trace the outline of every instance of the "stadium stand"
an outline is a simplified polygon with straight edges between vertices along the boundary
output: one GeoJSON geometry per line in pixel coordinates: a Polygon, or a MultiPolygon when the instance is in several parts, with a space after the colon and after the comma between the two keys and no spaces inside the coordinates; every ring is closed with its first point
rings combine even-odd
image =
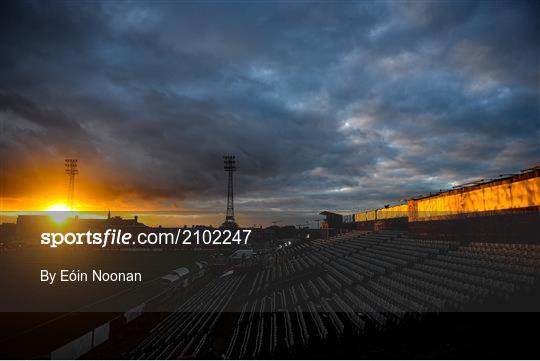
{"type": "Polygon", "coordinates": [[[354,231],[327,239],[299,242],[260,257],[257,264],[247,269],[237,269],[227,276],[214,279],[190,297],[173,313],[156,325],[149,334],[124,356],[134,359],[159,358],[258,358],[277,357],[296,353],[301,355],[315,345],[337,342],[348,337],[366,335],[414,320],[420,320],[430,313],[476,310],[480,308],[513,307],[515,301],[538,289],[538,276],[540,272],[540,245],[466,242],[415,239],[408,236],[407,232],[384,230],[370,233],[354,231]],[[222,344],[208,341],[219,339],[216,334],[228,336],[222,344]]]}

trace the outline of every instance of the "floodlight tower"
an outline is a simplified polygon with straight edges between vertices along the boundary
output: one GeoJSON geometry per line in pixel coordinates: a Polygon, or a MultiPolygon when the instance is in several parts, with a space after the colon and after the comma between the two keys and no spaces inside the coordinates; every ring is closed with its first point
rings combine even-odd
{"type": "Polygon", "coordinates": [[[233,181],[233,174],[236,170],[235,156],[231,155],[227,155],[223,157],[224,161],[224,169],[228,174],[228,180],[227,203],[227,208],[225,220],[222,226],[224,227],[233,228],[237,227],[234,216],[234,204],[233,181]]]}
{"type": "Polygon", "coordinates": [[[75,177],[78,173],[77,164],[77,159],[65,159],[65,172],[69,177],[68,189],[67,204],[70,210],[73,211],[74,197],[74,191],[75,177]]]}

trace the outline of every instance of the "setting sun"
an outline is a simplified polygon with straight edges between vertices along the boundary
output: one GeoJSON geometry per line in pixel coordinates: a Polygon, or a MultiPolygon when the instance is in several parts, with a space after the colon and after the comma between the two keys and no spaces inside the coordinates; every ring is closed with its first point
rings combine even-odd
{"type": "Polygon", "coordinates": [[[46,208],[46,211],[51,213],[50,215],[51,219],[57,223],[62,223],[70,216],[72,212],[70,211],[69,207],[62,203],[57,203],[46,208]]]}

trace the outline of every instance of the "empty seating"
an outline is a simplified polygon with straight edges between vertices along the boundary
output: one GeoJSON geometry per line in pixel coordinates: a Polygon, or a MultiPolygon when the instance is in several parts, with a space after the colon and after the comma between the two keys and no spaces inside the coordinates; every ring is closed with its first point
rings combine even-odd
{"type": "Polygon", "coordinates": [[[321,277],[317,277],[316,281],[322,291],[327,294],[331,292],[331,289],[328,285],[321,277]]]}
{"type": "Polygon", "coordinates": [[[337,304],[337,309],[345,315],[349,321],[354,327],[357,333],[362,333],[365,327],[365,322],[357,316],[356,312],[344,301],[336,294],[334,294],[332,299],[337,304]]]}
{"type": "Polygon", "coordinates": [[[324,312],[325,312],[328,317],[333,328],[338,337],[342,336],[345,328],[342,322],[336,314],[333,309],[326,300],[326,299],[323,298],[320,303],[324,312]]]}
{"type": "Polygon", "coordinates": [[[313,303],[311,301],[308,303],[309,317],[310,315],[312,321],[315,326],[319,340],[322,341],[326,340],[328,336],[328,331],[325,326],[323,321],[322,320],[313,303]]]}
{"type": "Polygon", "coordinates": [[[505,300],[517,291],[527,291],[537,284],[537,277],[540,273],[540,246],[528,245],[477,243],[465,244],[449,241],[410,239],[404,231],[376,233],[352,232],[324,240],[299,242],[274,252],[272,262],[262,257],[253,263],[260,268],[236,271],[232,275],[207,282],[179,304],[178,311],[166,317],[152,329],[151,334],[140,342],[127,356],[134,358],[204,358],[217,328],[230,327],[219,332],[230,335],[220,354],[227,358],[256,358],[279,357],[320,342],[341,340],[349,331],[356,335],[372,332],[373,327],[384,330],[389,324],[401,323],[407,313],[415,317],[423,312],[462,310],[501,298],[505,300]],[[239,312],[234,316],[222,317],[229,304],[234,304],[239,312]]]}

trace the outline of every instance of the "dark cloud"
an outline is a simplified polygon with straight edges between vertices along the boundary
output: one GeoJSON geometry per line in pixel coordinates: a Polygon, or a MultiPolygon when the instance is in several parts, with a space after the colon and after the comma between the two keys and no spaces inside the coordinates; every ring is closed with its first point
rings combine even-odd
{"type": "Polygon", "coordinates": [[[0,20],[2,47],[0,82],[0,115],[2,123],[2,192],[6,198],[21,194],[22,165],[33,170],[59,162],[68,155],[81,158],[81,166],[93,169],[106,196],[120,199],[136,194],[145,199],[157,200],[164,208],[173,204],[195,212],[215,212],[223,207],[224,174],[220,157],[228,152],[238,156],[238,209],[267,221],[280,211],[295,219],[310,217],[320,209],[352,210],[383,205],[416,194],[448,187],[453,182],[512,171],[537,161],[540,157],[538,26],[538,6],[530,2],[465,2],[447,1],[387,2],[315,2],[195,3],[15,1],[1,3],[0,20]]]}

